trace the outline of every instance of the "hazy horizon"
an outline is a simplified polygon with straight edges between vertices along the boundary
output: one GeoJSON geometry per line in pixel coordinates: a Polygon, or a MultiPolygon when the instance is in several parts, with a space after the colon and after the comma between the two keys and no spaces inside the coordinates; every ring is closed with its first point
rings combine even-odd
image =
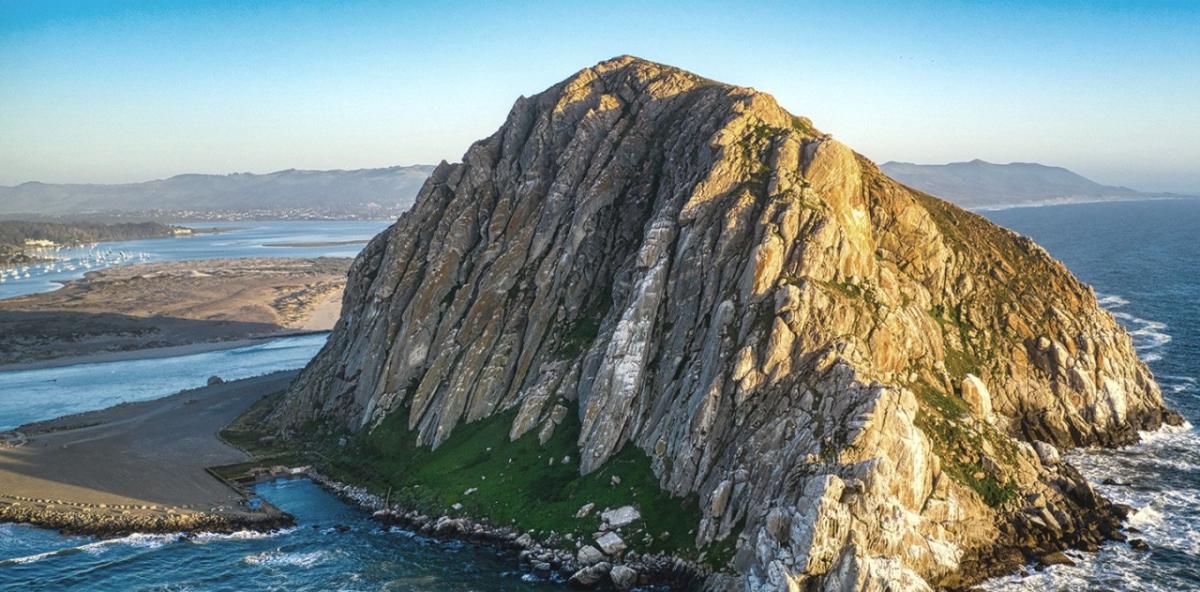
{"type": "Polygon", "coordinates": [[[1034,162],[1066,168],[1101,183],[1154,192],[1200,193],[1199,77],[1179,74],[1200,71],[1200,41],[1192,32],[1200,6],[1177,1],[1146,4],[1015,2],[1001,7],[920,3],[902,8],[875,2],[851,8],[785,4],[741,8],[735,20],[719,2],[679,8],[651,3],[610,3],[602,7],[473,4],[301,3],[265,2],[201,9],[186,3],[0,3],[0,138],[0,186],[27,183],[123,183],[165,178],[182,173],[270,172],[287,169],[354,169],[458,161],[470,143],[495,131],[518,96],[531,95],[594,63],[626,53],[687,69],[716,80],[758,88],[877,162],[1034,162]]]}

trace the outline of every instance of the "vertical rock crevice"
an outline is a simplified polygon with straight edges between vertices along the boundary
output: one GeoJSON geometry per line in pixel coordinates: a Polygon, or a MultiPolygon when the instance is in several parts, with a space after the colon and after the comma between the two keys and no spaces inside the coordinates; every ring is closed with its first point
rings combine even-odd
{"type": "Polygon", "coordinates": [[[1013,566],[1012,550],[1033,528],[1038,550],[1089,541],[1088,515],[1108,512],[1074,470],[1051,459],[1061,447],[1126,444],[1170,417],[1150,373],[1137,359],[1128,335],[1098,305],[1092,292],[1029,240],[883,176],[875,165],[753,89],[720,84],[677,69],[626,56],[600,63],[535,96],[517,100],[500,131],[470,147],[460,164],[440,164],[409,211],[369,245],[354,263],[338,327],[268,420],[282,431],[315,419],[367,431],[391,413],[406,412],[414,440],[431,448],[480,419],[515,409],[511,439],[536,430],[544,442],[572,405],[580,415],[579,470],[593,472],[627,445],[644,450],[666,492],[698,496],[705,514],[695,530],[698,547],[737,537],[731,574],[712,580],[757,590],[956,586],[1013,566]],[[1060,528],[1039,530],[1044,509],[1060,528]]]}

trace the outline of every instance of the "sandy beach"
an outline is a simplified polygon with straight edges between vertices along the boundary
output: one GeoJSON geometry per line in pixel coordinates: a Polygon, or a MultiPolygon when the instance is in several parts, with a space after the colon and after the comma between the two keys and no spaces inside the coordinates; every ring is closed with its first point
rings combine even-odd
{"type": "Polygon", "coordinates": [[[53,292],[0,300],[0,370],[40,367],[52,359],[66,364],[122,359],[131,352],[156,351],[139,357],[178,355],[245,345],[256,339],[294,333],[330,330],[338,318],[348,259],[288,259],[258,258],[250,259],[204,260],[126,266],[94,272],[53,292]]]}
{"type": "Polygon", "coordinates": [[[27,425],[0,436],[0,520],[26,522],[78,532],[111,533],[130,531],[224,530],[246,526],[279,525],[287,518],[272,508],[251,511],[243,494],[209,473],[206,468],[248,461],[247,455],[218,439],[217,432],[263,396],[284,388],[297,373],[289,371],[182,392],[162,399],[115,406],[107,409],[27,425]]]}

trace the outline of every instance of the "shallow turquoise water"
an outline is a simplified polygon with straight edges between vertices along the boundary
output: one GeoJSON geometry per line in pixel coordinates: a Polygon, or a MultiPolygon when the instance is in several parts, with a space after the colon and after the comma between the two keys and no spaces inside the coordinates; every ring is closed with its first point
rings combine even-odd
{"type": "Polygon", "coordinates": [[[281,370],[301,368],[319,351],[328,337],[327,333],[275,339],[246,347],[165,358],[118,361],[21,371],[0,372],[0,432],[26,423],[108,407],[119,403],[155,399],[186,389],[204,386],[210,376],[216,374],[227,380],[247,378],[281,370]]]}
{"type": "Polygon", "coordinates": [[[137,535],[100,542],[87,537],[63,537],[49,531],[18,525],[0,525],[0,588],[27,591],[84,591],[109,590],[172,591],[198,590],[215,591],[265,590],[296,591],[361,591],[466,592],[562,590],[560,586],[523,579],[514,557],[483,547],[462,543],[443,543],[397,529],[382,528],[365,513],[346,505],[307,480],[282,480],[258,486],[258,494],[298,517],[297,527],[269,535],[245,532],[228,535],[202,535],[186,539],[176,535],[137,535]]]}

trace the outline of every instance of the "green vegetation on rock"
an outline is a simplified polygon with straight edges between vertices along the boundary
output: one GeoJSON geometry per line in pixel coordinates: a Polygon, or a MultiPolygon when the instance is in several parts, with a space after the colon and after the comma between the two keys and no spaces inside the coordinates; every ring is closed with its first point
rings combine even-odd
{"type": "MultiPolygon", "coordinates": [[[[544,446],[532,432],[512,442],[507,438],[514,412],[498,414],[457,429],[451,437],[435,449],[415,445],[415,434],[407,429],[408,413],[402,410],[391,414],[376,429],[351,435],[344,448],[332,443],[319,467],[336,479],[365,486],[379,496],[390,494],[391,501],[430,514],[454,513],[452,505],[461,504],[461,513],[497,525],[511,524],[544,540],[553,533],[590,543],[600,524],[599,513],[605,509],[631,505],[639,510],[643,518],[621,531],[628,546],[640,552],[671,553],[684,558],[699,558],[701,550],[694,548],[695,530],[701,518],[696,497],[676,498],[661,489],[651,469],[649,458],[639,449],[629,444],[594,473],[580,476],[576,443],[580,429],[577,414],[572,408],[544,446]],[[590,502],[595,507],[585,518],[575,518],[577,511],[590,502]]],[[[727,559],[730,553],[712,554],[727,559]]]]}
{"type": "Polygon", "coordinates": [[[999,477],[985,468],[981,451],[991,449],[997,453],[990,459],[1000,465],[1010,464],[1016,459],[1011,441],[988,426],[982,426],[972,421],[964,401],[927,384],[919,384],[920,406],[915,425],[929,437],[935,451],[942,460],[942,468],[951,478],[975,491],[991,507],[1000,507],[1018,492],[1017,485],[1009,481],[1000,482],[999,477]]]}

